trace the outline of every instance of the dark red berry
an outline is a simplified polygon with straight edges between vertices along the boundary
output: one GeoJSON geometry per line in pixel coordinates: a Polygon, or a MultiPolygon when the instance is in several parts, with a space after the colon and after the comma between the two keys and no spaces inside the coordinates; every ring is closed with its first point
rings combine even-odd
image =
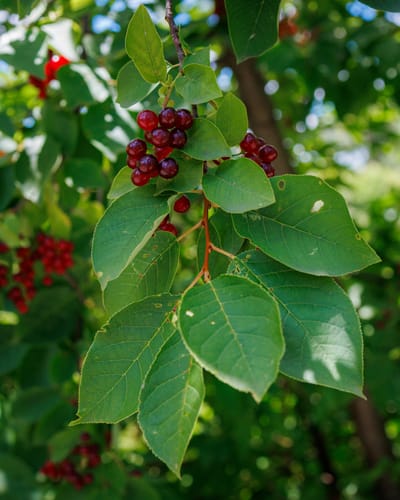
{"type": "Polygon", "coordinates": [[[263,162],[265,162],[269,163],[275,160],[278,156],[278,152],[274,146],[267,144],[266,144],[260,148],[258,152],[258,154],[260,158],[263,162]]]}
{"type": "Polygon", "coordinates": [[[159,227],[160,230],[166,231],[171,233],[177,236],[178,232],[176,227],[171,223],[167,223],[159,227]]]}
{"type": "Polygon", "coordinates": [[[268,177],[273,177],[275,174],[275,170],[271,163],[262,162],[261,164],[260,164],[265,173],[268,177]]]}
{"type": "Polygon", "coordinates": [[[51,277],[47,275],[45,276],[44,276],[42,280],[42,284],[45,286],[51,286],[53,283],[53,281],[51,277]]]}
{"type": "Polygon", "coordinates": [[[192,126],[193,122],[193,117],[190,111],[186,109],[178,109],[176,112],[175,126],[180,129],[185,130],[189,129],[192,126]]]}
{"type": "Polygon", "coordinates": [[[187,137],[185,132],[181,129],[175,128],[170,133],[170,138],[169,145],[174,148],[183,148],[187,141],[187,137]]]}
{"type": "Polygon", "coordinates": [[[160,148],[156,147],[154,149],[155,155],[156,157],[159,162],[164,159],[168,157],[173,150],[173,148],[171,147],[164,147],[160,148]]]}
{"type": "Polygon", "coordinates": [[[149,142],[155,146],[159,147],[163,147],[168,146],[170,139],[170,133],[167,129],[160,127],[156,127],[158,128],[153,129],[149,135],[149,142]]]}
{"type": "Polygon", "coordinates": [[[170,218],[167,214],[161,222],[159,226],[159,229],[162,229],[163,227],[164,226],[170,222],[170,218]]]}
{"type": "Polygon", "coordinates": [[[160,166],[159,175],[164,178],[167,179],[173,178],[177,175],[179,168],[177,162],[172,158],[166,158],[160,162],[160,166]]]}
{"type": "Polygon", "coordinates": [[[144,155],[147,151],[147,147],[146,142],[140,139],[134,139],[127,145],[126,150],[127,154],[137,159],[144,155]]]}
{"type": "Polygon", "coordinates": [[[165,128],[170,129],[174,127],[175,125],[176,117],[176,113],[175,109],[171,107],[166,107],[168,108],[165,108],[160,112],[158,116],[160,125],[165,128]]]}
{"type": "Polygon", "coordinates": [[[259,147],[258,141],[255,135],[251,133],[247,133],[241,142],[240,141],[240,146],[242,150],[248,153],[255,153],[258,151],[259,147]]]}
{"type": "Polygon", "coordinates": [[[187,197],[183,195],[175,201],[174,206],[174,210],[179,213],[184,213],[188,211],[190,207],[190,201],[187,197]]]}
{"type": "Polygon", "coordinates": [[[0,242],[0,254],[3,254],[8,252],[9,250],[9,246],[2,242],[0,242]]]}
{"type": "Polygon", "coordinates": [[[158,172],[159,167],[159,163],[154,155],[147,154],[143,156],[137,161],[137,167],[141,172],[145,174],[149,174],[153,172],[158,172]]]}
{"type": "Polygon", "coordinates": [[[150,175],[142,172],[137,168],[135,168],[132,173],[131,176],[131,180],[134,185],[138,186],[142,186],[147,184],[151,178],[150,175]]]}
{"type": "Polygon", "coordinates": [[[138,167],[137,166],[138,159],[136,157],[128,155],[127,158],[126,162],[128,167],[133,169],[134,168],[138,167]]]}
{"type": "Polygon", "coordinates": [[[89,473],[82,476],[82,477],[84,484],[90,484],[94,481],[92,480],[94,479],[92,474],[89,473]]]}
{"type": "Polygon", "coordinates": [[[259,149],[265,145],[266,143],[266,141],[262,138],[260,137],[255,138],[257,139],[258,149],[259,149]]]}
{"type": "Polygon", "coordinates": [[[158,125],[158,116],[153,111],[149,110],[142,110],[137,116],[137,122],[139,126],[139,127],[146,131],[150,131],[157,127],[158,125]]]}

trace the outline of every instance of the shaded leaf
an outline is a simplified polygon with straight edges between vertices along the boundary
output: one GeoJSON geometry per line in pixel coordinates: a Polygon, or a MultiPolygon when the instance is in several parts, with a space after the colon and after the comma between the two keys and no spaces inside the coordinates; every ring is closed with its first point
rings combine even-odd
{"type": "Polygon", "coordinates": [[[277,203],[260,210],[234,216],[234,223],[237,230],[243,237],[248,238],[266,254],[293,269],[310,274],[319,275],[337,276],[360,270],[380,260],[370,246],[362,240],[354,225],[343,197],[336,191],[323,181],[315,177],[306,175],[285,175],[271,179],[277,203]]]}
{"type": "Polygon", "coordinates": [[[192,127],[187,132],[188,140],[183,150],[188,155],[193,158],[200,160],[211,160],[226,156],[230,156],[231,152],[221,132],[215,124],[209,120],[204,118],[195,119],[192,127]]]}
{"type": "Polygon", "coordinates": [[[73,424],[93,422],[115,423],[127,417],[137,411],[139,393],[149,370],[162,346],[174,331],[169,315],[176,302],[176,298],[168,294],[150,297],[142,301],[131,304],[112,317],[106,325],[97,333],[84,361],[82,370],[79,400],[78,419],[73,424]]]}
{"type": "Polygon", "coordinates": [[[140,395],[140,406],[138,420],[146,441],[156,456],[163,460],[174,473],[179,477],[181,464],[194,429],[205,393],[202,370],[190,355],[184,345],[178,332],[176,332],[163,347],[148,375],[143,389],[140,395]]]}
{"type": "Polygon", "coordinates": [[[118,73],[117,82],[117,102],[123,107],[129,107],[140,101],[150,92],[153,87],[150,83],[143,79],[140,73],[137,69],[132,60],[124,65],[118,73]]]}
{"type": "Polygon", "coordinates": [[[247,110],[245,104],[237,97],[231,93],[227,93],[223,98],[219,105],[216,116],[216,124],[224,136],[229,146],[233,146],[239,144],[245,135],[248,128],[248,123],[247,110]]]}
{"type": "Polygon", "coordinates": [[[241,391],[250,392],[256,401],[260,401],[267,390],[277,376],[280,360],[283,354],[284,346],[280,322],[279,309],[274,299],[261,287],[242,277],[224,275],[202,285],[192,288],[184,294],[179,311],[179,324],[184,340],[193,356],[202,366],[224,382],[241,391]]]}
{"type": "Polygon", "coordinates": [[[286,344],[286,351],[281,363],[280,369],[284,374],[306,382],[323,385],[362,396],[363,372],[363,360],[362,337],[359,321],[351,301],[344,292],[331,278],[311,276],[294,271],[271,259],[258,251],[250,251],[242,254],[231,263],[230,270],[263,285],[276,299],[280,307],[283,331],[286,344]]]}
{"type": "Polygon", "coordinates": [[[203,189],[208,199],[219,206],[225,211],[231,213],[241,213],[265,207],[274,203],[275,197],[269,180],[262,169],[254,162],[246,158],[241,158],[236,160],[229,160],[225,161],[217,168],[210,169],[203,179],[203,189]]]}
{"type": "Polygon", "coordinates": [[[118,277],[125,268],[144,246],[168,211],[167,199],[163,197],[154,197],[154,186],[146,186],[127,192],[114,201],[107,209],[95,228],[93,239],[92,251],[93,265],[103,290],[108,282],[118,277]]]}

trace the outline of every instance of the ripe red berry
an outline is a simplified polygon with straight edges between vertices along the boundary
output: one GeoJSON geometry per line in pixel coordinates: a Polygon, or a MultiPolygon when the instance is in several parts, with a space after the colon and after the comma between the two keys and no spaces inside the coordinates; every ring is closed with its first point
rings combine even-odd
{"type": "Polygon", "coordinates": [[[171,223],[167,223],[159,227],[160,230],[166,231],[171,233],[177,236],[178,232],[176,227],[171,223]]]}
{"type": "Polygon", "coordinates": [[[158,128],[153,129],[148,136],[149,138],[149,142],[155,146],[160,147],[164,147],[168,145],[170,140],[170,133],[167,129],[160,127],[156,127],[158,128]]]}
{"type": "Polygon", "coordinates": [[[170,133],[170,138],[169,145],[174,148],[183,148],[187,141],[187,137],[185,132],[181,129],[175,128],[170,133]]]}
{"type": "Polygon", "coordinates": [[[172,158],[166,158],[160,162],[160,166],[159,175],[164,178],[167,179],[173,178],[177,175],[179,168],[177,162],[172,158]]]}
{"type": "Polygon", "coordinates": [[[275,174],[275,170],[273,166],[269,163],[262,162],[261,164],[260,164],[265,173],[269,178],[274,176],[275,174]]]}
{"type": "Polygon", "coordinates": [[[278,152],[274,146],[267,144],[266,144],[260,148],[258,152],[258,154],[260,158],[263,162],[265,162],[269,163],[275,160],[278,156],[278,152]]]}
{"type": "Polygon", "coordinates": [[[251,133],[247,133],[241,142],[240,141],[240,146],[242,150],[248,153],[255,153],[258,151],[259,147],[258,141],[255,135],[251,133]]]}
{"type": "Polygon", "coordinates": [[[190,207],[191,206],[190,201],[187,197],[183,195],[175,201],[174,206],[174,210],[179,213],[184,213],[188,211],[190,207]]]}
{"type": "Polygon", "coordinates": [[[149,110],[142,110],[137,116],[137,122],[140,128],[141,128],[146,131],[151,131],[158,126],[158,116],[153,111],[149,110]]]}
{"type": "Polygon", "coordinates": [[[154,172],[158,172],[159,168],[159,164],[155,156],[150,154],[147,154],[143,156],[137,161],[137,167],[141,172],[145,174],[149,174],[154,172]]]}
{"type": "Polygon", "coordinates": [[[170,129],[174,127],[175,125],[176,117],[176,113],[175,109],[171,107],[166,107],[168,108],[165,108],[160,112],[158,116],[160,125],[165,128],[170,129]]]}
{"type": "Polygon", "coordinates": [[[155,155],[157,159],[159,162],[164,159],[168,157],[173,150],[173,148],[166,146],[168,147],[164,147],[160,148],[156,147],[154,149],[155,155]]]}
{"type": "Polygon", "coordinates": [[[137,167],[137,165],[138,159],[136,157],[128,155],[127,158],[126,162],[128,167],[133,169],[137,167]]]}
{"type": "Polygon", "coordinates": [[[128,155],[136,158],[137,159],[144,155],[146,153],[147,147],[146,142],[140,139],[135,139],[130,142],[129,143],[126,148],[126,151],[128,155]]]}
{"type": "Polygon", "coordinates": [[[44,69],[46,77],[46,81],[48,82],[56,78],[57,71],[63,66],[64,66],[70,63],[70,61],[64,57],[59,55],[53,55],[50,59],[45,65],[44,69]]]}
{"type": "Polygon", "coordinates": [[[177,110],[176,113],[175,126],[180,129],[185,130],[189,129],[192,126],[193,122],[193,117],[190,111],[182,108],[177,110]]]}
{"type": "Polygon", "coordinates": [[[50,276],[46,275],[47,276],[44,276],[42,280],[42,284],[45,286],[51,286],[53,284],[53,280],[50,276]]]}
{"type": "Polygon", "coordinates": [[[142,172],[137,168],[135,168],[132,173],[131,178],[132,183],[137,186],[141,186],[145,185],[149,182],[150,178],[150,175],[142,172]]]}

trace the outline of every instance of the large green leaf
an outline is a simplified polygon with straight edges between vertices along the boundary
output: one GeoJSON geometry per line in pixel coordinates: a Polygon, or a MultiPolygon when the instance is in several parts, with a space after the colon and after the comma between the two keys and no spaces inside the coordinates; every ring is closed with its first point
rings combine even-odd
{"type": "Polygon", "coordinates": [[[147,376],[144,387],[140,395],[140,404],[138,420],[146,441],[156,456],[163,460],[176,475],[180,476],[180,468],[198,416],[205,392],[202,373],[201,369],[188,352],[184,345],[177,331],[165,344],[147,376]]]}
{"type": "Polygon", "coordinates": [[[255,57],[260,55],[275,44],[278,38],[278,17],[280,0],[253,0],[249,2],[246,0],[225,0],[228,19],[229,34],[237,60],[240,62],[250,57],[255,57]]]}
{"type": "Polygon", "coordinates": [[[107,196],[108,200],[113,200],[134,189],[137,187],[132,183],[131,179],[132,173],[132,169],[126,166],[127,167],[122,167],[114,178],[111,186],[107,196]]]}
{"type": "Polygon", "coordinates": [[[234,216],[234,223],[239,234],[249,239],[268,255],[291,268],[299,271],[316,275],[337,276],[360,270],[379,261],[378,257],[369,245],[362,240],[354,225],[343,197],[323,181],[313,176],[287,175],[271,179],[276,199],[275,204],[260,210],[234,216]]]}
{"type": "Polygon", "coordinates": [[[123,107],[129,107],[140,101],[149,93],[153,86],[143,78],[133,62],[134,61],[130,61],[121,68],[118,74],[117,81],[117,102],[123,107]]]}
{"type": "Polygon", "coordinates": [[[222,93],[217,83],[216,77],[215,73],[210,66],[193,63],[185,66],[183,75],[179,76],[176,81],[176,91],[188,102],[192,104],[200,104],[221,97],[222,93]]]}
{"type": "Polygon", "coordinates": [[[231,213],[241,213],[262,208],[274,203],[275,197],[269,180],[262,169],[254,162],[246,158],[239,158],[241,159],[224,161],[218,168],[209,169],[208,173],[203,178],[203,187],[205,194],[209,200],[221,207],[225,211],[231,213]]]}
{"type": "Polygon", "coordinates": [[[202,118],[195,119],[192,127],[187,132],[188,140],[183,150],[186,154],[193,158],[200,160],[211,160],[226,156],[231,156],[231,152],[229,147],[227,144],[223,135],[216,125],[210,120],[202,118]]]}
{"type": "Polygon", "coordinates": [[[185,293],[179,310],[179,323],[184,340],[193,356],[202,366],[224,382],[241,391],[250,392],[256,401],[260,401],[267,390],[277,376],[279,365],[284,349],[284,343],[281,329],[279,309],[274,299],[261,287],[242,277],[223,275],[201,286],[196,286],[185,293]]]}
{"type": "Polygon", "coordinates": [[[248,123],[247,110],[245,104],[237,97],[231,93],[227,93],[222,100],[219,105],[216,116],[216,124],[224,136],[229,146],[238,145],[245,135],[248,128],[248,123]]]}
{"type": "Polygon", "coordinates": [[[156,83],[160,81],[165,81],[167,76],[167,66],[164,57],[162,42],[150,16],[144,5],[140,5],[133,16],[127,28],[125,44],[127,53],[134,63],[136,67],[146,81],[152,83],[156,83]]]}
{"type": "Polygon", "coordinates": [[[263,285],[275,298],[279,303],[286,346],[286,350],[280,368],[284,374],[306,382],[323,385],[362,396],[363,370],[362,336],[358,318],[350,300],[340,287],[331,278],[311,276],[294,271],[271,259],[259,251],[251,251],[242,254],[232,262],[230,269],[263,285]]]}
{"type": "Polygon", "coordinates": [[[179,246],[174,235],[168,232],[162,231],[156,231],[156,232],[133,260],[130,265],[125,268],[118,278],[108,283],[104,291],[104,304],[110,316],[130,303],[138,301],[148,296],[157,294],[169,291],[176,273],[178,263],[179,251],[179,246]]]}
{"type": "Polygon", "coordinates": [[[74,108],[85,104],[89,105],[96,102],[104,102],[110,95],[108,90],[104,84],[97,76],[94,72],[88,65],[80,63],[81,64],[71,64],[63,66],[57,73],[57,79],[59,80],[63,94],[70,108],[74,108]]]}
{"type": "Polygon", "coordinates": [[[97,333],[84,361],[82,371],[79,398],[78,420],[73,423],[101,422],[114,423],[127,417],[137,411],[139,394],[143,383],[148,372],[162,346],[174,331],[169,316],[176,302],[176,298],[168,294],[150,297],[142,301],[131,304],[113,316],[105,326],[97,333]]]}
{"type": "Polygon", "coordinates": [[[362,3],[366,4],[369,6],[378,10],[382,10],[392,12],[400,12],[400,0],[362,0],[362,3]]]}
{"type": "Polygon", "coordinates": [[[154,186],[146,186],[126,193],[114,201],[101,218],[94,231],[92,251],[93,265],[103,290],[108,282],[118,277],[125,268],[144,246],[168,211],[167,199],[163,197],[154,197],[154,186]]]}

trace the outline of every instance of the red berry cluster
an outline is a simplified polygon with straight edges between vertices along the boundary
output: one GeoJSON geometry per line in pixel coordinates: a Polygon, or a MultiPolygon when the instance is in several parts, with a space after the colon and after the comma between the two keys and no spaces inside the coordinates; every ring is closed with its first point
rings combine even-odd
{"type": "Polygon", "coordinates": [[[49,460],[41,467],[40,472],[52,481],[65,481],[71,484],[75,489],[80,490],[85,486],[92,483],[94,478],[92,473],[87,471],[96,467],[101,463],[100,450],[99,445],[94,443],[90,443],[91,437],[88,433],[81,434],[81,443],[75,447],[69,455],[62,461],[57,463],[49,460]]]}
{"type": "Polygon", "coordinates": [[[29,78],[29,82],[37,88],[39,89],[39,97],[44,100],[47,96],[47,87],[50,81],[56,79],[57,72],[61,67],[66,65],[70,63],[68,59],[60,55],[50,55],[49,59],[44,66],[44,70],[46,78],[43,80],[32,75],[31,74],[29,78]]]}
{"type": "Polygon", "coordinates": [[[257,137],[252,133],[247,133],[240,143],[241,150],[244,152],[244,156],[256,162],[263,170],[268,177],[273,177],[275,174],[275,170],[271,163],[278,157],[278,152],[275,147],[265,142],[263,138],[257,137]]]}
{"type": "MultiPolygon", "coordinates": [[[[187,212],[190,208],[191,204],[189,198],[183,195],[175,201],[173,208],[175,212],[179,213],[183,213],[187,212]]],[[[176,226],[170,222],[170,218],[168,214],[160,224],[158,228],[160,230],[166,231],[171,233],[177,236],[178,232],[176,226]]]]}
{"type": "Polygon", "coordinates": [[[166,179],[170,179],[176,176],[179,170],[179,167],[175,159],[169,156],[175,148],[180,150],[186,144],[187,138],[185,131],[191,127],[193,123],[193,117],[190,111],[183,109],[175,109],[171,107],[165,107],[158,115],[154,112],[150,110],[144,110],[139,113],[137,117],[138,126],[145,132],[145,140],[139,139],[132,140],[127,146],[126,151],[128,155],[127,160],[127,165],[133,169],[131,177],[132,183],[137,186],[142,186],[148,183],[151,178],[159,176],[166,179]],[[152,152],[148,152],[148,143],[153,146],[152,152]]]}
{"type": "Polygon", "coordinates": [[[72,242],[64,240],[57,240],[50,236],[41,233],[37,235],[34,245],[31,247],[19,247],[15,249],[16,264],[18,268],[18,272],[13,272],[13,267],[11,251],[9,247],[4,243],[0,242],[0,254],[10,254],[11,257],[8,262],[0,265],[0,286],[4,288],[8,286],[7,296],[14,304],[20,313],[26,313],[28,310],[28,303],[33,299],[36,294],[35,281],[35,275],[38,268],[34,266],[36,262],[41,262],[44,272],[42,283],[45,286],[50,286],[53,282],[51,274],[63,275],[67,269],[73,266],[72,252],[74,247],[72,242]]]}

